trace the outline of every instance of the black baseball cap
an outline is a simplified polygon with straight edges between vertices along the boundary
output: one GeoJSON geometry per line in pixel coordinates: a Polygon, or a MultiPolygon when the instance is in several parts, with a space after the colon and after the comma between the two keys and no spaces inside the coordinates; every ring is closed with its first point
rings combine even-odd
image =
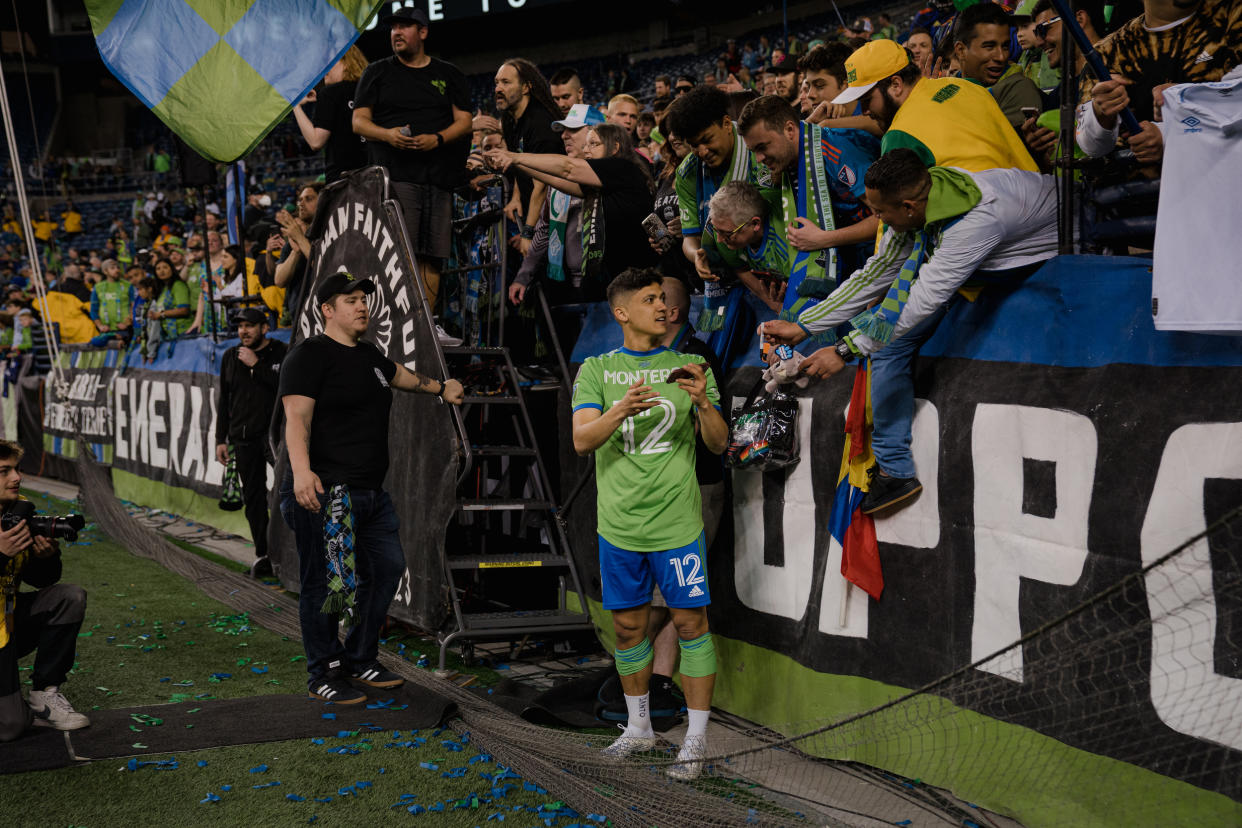
{"type": "Polygon", "coordinates": [[[390,27],[395,23],[416,24],[425,27],[429,27],[429,18],[424,10],[410,6],[403,6],[397,10],[391,11],[383,16],[381,20],[381,25],[390,27]]]}
{"type": "Polygon", "coordinates": [[[235,316],[236,321],[257,324],[265,324],[270,322],[268,315],[258,308],[252,307],[247,307],[241,309],[235,316]]]}
{"type": "Polygon", "coordinates": [[[356,279],[346,271],[339,271],[326,278],[316,292],[316,298],[320,304],[327,302],[335,296],[341,294],[349,294],[357,290],[361,290],[366,294],[374,294],[376,287],[370,279],[356,279]]]}
{"type": "Polygon", "coordinates": [[[778,74],[785,74],[797,72],[797,58],[788,54],[782,54],[778,59],[772,62],[771,67],[772,71],[778,74]]]}

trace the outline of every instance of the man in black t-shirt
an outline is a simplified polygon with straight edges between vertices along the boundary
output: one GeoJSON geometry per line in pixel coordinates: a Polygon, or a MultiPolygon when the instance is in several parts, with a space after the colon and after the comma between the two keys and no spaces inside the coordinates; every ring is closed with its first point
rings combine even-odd
{"type": "MultiPolygon", "coordinates": [[[[552,126],[552,122],[561,118],[560,109],[553,100],[549,84],[532,62],[516,57],[502,64],[495,75],[495,97],[497,109],[501,112],[505,144],[510,151],[543,154],[564,154],[563,142],[552,126]]],[[[520,172],[516,176],[516,187],[505,212],[510,220],[522,226],[521,237],[509,241],[524,257],[530,249],[536,224],[545,199],[547,185],[520,172]]]]}
{"type": "Polygon", "coordinates": [[[394,56],[370,64],[363,73],[354,96],[353,131],[366,139],[371,164],[386,166],[415,252],[430,307],[434,311],[443,260],[450,255],[452,206],[451,189],[464,183],[472,123],[468,83],[458,67],[425,54],[428,20],[422,9],[403,8],[384,19],[391,26],[390,37],[394,56]]]}
{"type": "Polygon", "coordinates": [[[285,434],[290,470],[281,487],[281,513],[295,534],[300,567],[300,621],[309,677],[309,696],[339,704],[356,704],[366,699],[348,679],[373,687],[392,688],[404,683],[401,678],[377,662],[379,634],[406,564],[393,505],[383,486],[389,462],[388,436],[392,389],[434,394],[451,404],[461,404],[464,389],[456,379],[436,380],[414,373],[386,358],[375,345],[361,340],[370,319],[366,297],[375,291],[373,282],[341,272],[326,279],[315,295],[324,319],[324,332],[300,342],[285,359],[278,388],[286,419],[285,434]],[[352,622],[343,647],[337,635],[340,616],[352,622]],[[355,570],[344,557],[350,551],[358,564],[355,570]],[[349,591],[356,574],[356,591],[349,591]],[[341,548],[342,537],[352,541],[341,548]]]}
{"type": "Polygon", "coordinates": [[[256,557],[251,574],[258,577],[272,573],[267,547],[268,507],[267,465],[275,462],[266,436],[275,404],[280,367],[288,349],[284,342],[267,338],[268,316],[262,309],[250,307],[242,309],[237,313],[239,344],[228,349],[221,358],[216,412],[216,457],[223,466],[228,464],[228,448],[231,443],[245,504],[245,516],[251,531],[256,557]]]}

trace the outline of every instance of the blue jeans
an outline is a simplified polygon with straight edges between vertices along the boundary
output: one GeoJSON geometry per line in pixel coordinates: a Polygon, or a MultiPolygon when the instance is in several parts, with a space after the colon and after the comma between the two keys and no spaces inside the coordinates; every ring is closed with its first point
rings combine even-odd
{"type": "MultiPolygon", "coordinates": [[[[298,505],[293,494],[292,475],[286,475],[280,488],[281,515],[294,534],[299,558],[301,587],[299,607],[300,622],[310,684],[314,684],[335,666],[347,671],[368,666],[376,661],[379,636],[406,565],[398,533],[399,523],[389,494],[382,490],[350,489],[355,536],[355,554],[357,583],[354,628],[348,630],[343,646],[339,638],[337,617],[321,612],[328,590],[328,573],[324,548],[322,512],[311,512],[298,505]]],[[[329,497],[320,494],[321,505],[326,504],[329,497]]]]}
{"type": "Polygon", "coordinates": [[[871,390],[873,414],[872,448],[880,469],[888,475],[898,478],[912,478],[917,475],[910,447],[912,422],[914,414],[913,362],[920,348],[934,333],[949,307],[956,301],[955,297],[901,336],[871,357],[871,390]]]}

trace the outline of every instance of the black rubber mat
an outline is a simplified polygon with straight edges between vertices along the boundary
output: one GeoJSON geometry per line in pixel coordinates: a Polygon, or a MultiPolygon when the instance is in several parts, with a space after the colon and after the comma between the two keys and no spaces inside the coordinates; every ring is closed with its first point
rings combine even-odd
{"type": "Polygon", "coordinates": [[[434,728],[456,713],[456,704],[439,694],[409,683],[398,690],[369,690],[366,704],[334,705],[298,695],[273,695],[107,710],[90,711],[92,726],[69,734],[69,749],[61,732],[37,728],[12,743],[0,744],[0,774],[57,768],[77,761],[158,754],[215,747],[303,738],[335,736],[342,731],[407,730],[434,728]]]}

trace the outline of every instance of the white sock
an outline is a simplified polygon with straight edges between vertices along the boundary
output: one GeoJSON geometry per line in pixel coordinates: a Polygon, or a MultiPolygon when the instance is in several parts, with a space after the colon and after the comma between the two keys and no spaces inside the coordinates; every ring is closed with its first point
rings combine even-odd
{"type": "Polygon", "coordinates": [[[638,696],[633,696],[626,694],[625,699],[629,716],[626,730],[635,735],[653,735],[649,704],[649,693],[638,696]]]}
{"type": "Polygon", "coordinates": [[[710,710],[699,710],[687,708],[688,724],[686,734],[687,740],[696,737],[701,738],[705,737],[708,722],[710,714],[710,710]]]}

